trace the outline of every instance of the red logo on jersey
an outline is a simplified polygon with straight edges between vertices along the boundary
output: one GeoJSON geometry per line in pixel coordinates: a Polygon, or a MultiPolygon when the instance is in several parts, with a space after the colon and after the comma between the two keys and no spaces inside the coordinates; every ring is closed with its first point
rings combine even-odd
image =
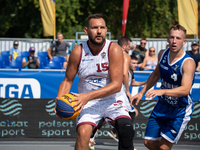
{"type": "Polygon", "coordinates": [[[101,55],[103,59],[106,55],[106,54],[104,51],[101,55]]]}
{"type": "Polygon", "coordinates": [[[123,102],[122,100],[117,100],[114,104],[114,106],[122,106],[123,102]]]}

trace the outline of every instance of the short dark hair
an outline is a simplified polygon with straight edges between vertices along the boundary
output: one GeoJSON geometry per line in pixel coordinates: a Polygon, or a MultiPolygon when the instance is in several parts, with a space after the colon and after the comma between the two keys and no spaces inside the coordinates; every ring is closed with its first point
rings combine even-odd
{"type": "Polygon", "coordinates": [[[132,60],[137,60],[138,62],[138,57],[137,59],[136,55],[132,54],[131,57],[132,60]]]}
{"type": "Polygon", "coordinates": [[[125,36],[123,36],[119,38],[117,42],[119,46],[122,46],[123,44],[128,45],[128,41],[132,42],[130,41],[132,41],[129,37],[125,36]]]}
{"type": "Polygon", "coordinates": [[[187,30],[185,29],[186,28],[178,24],[176,24],[174,25],[170,28],[169,34],[169,36],[172,29],[175,30],[182,30],[184,33],[186,37],[187,30]]]}
{"type": "Polygon", "coordinates": [[[95,14],[92,14],[87,17],[87,22],[86,26],[89,27],[89,23],[91,19],[97,19],[101,18],[104,19],[103,14],[99,13],[95,14]]]}
{"type": "Polygon", "coordinates": [[[146,40],[145,36],[144,38],[143,36],[140,41],[142,40],[146,40]]]}

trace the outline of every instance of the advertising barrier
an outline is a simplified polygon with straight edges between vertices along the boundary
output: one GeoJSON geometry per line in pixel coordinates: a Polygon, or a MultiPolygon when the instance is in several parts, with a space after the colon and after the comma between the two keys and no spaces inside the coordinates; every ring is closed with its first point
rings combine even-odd
{"type": "MultiPolygon", "coordinates": [[[[55,98],[57,94],[58,87],[64,78],[65,74],[65,70],[21,70],[23,71],[15,70],[0,70],[0,138],[24,138],[22,137],[31,138],[42,138],[40,137],[49,138],[63,137],[67,138],[76,137],[76,124],[75,120],[66,120],[57,118],[53,110],[55,105],[55,98]]],[[[194,104],[194,110],[193,114],[192,119],[188,124],[180,140],[193,141],[200,141],[200,101],[199,103],[200,95],[200,77],[198,73],[196,73],[194,83],[192,87],[191,92],[193,98],[194,104]]],[[[156,103],[158,99],[148,100],[144,96],[137,107],[139,114],[134,123],[135,135],[135,139],[143,139],[145,131],[148,118],[156,103]]],[[[134,74],[136,81],[146,81],[148,78],[151,72],[136,71],[134,74]]],[[[96,136],[99,138],[108,138],[107,132],[111,130],[112,126],[105,124],[101,129],[96,136]]],[[[72,86],[71,91],[78,93],[77,87],[78,85],[78,76],[76,76],[72,86]]],[[[130,90],[133,95],[137,94],[143,87],[130,87],[130,90]]],[[[161,83],[159,80],[153,88],[155,89],[159,89],[161,83]]]]}
{"type": "MultiPolygon", "coordinates": [[[[0,138],[76,138],[76,123],[75,119],[73,120],[69,120],[61,119],[57,118],[54,112],[55,100],[53,99],[6,99],[0,98],[0,138]]],[[[138,109],[139,115],[135,120],[133,126],[135,130],[135,140],[143,140],[148,119],[151,112],[157,101],[155,100],[141,100],[139,104],[135,107],[138,109]]],[[[191,120],[188,124],[180,139],[182,141],[192,141],[196,142],[200,140],[200,102],[194,102],[194,110],[193,115],[191,120]]],[[[114,128],[106,123],[100,130],[96,136],[99,138],[109,138],[107,132],[114,128]]]]}

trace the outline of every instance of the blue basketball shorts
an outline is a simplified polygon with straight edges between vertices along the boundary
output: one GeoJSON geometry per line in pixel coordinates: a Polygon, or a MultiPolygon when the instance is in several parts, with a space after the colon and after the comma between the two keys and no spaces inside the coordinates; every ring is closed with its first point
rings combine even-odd
{"type": "Polygon", "coordinates": [[[170,142],[171,143],[177,143],[183,131],[184,131],[187,124],[190,120],[192,116],[193,106],[193,104],[190,104],[186,106],[182,107],[171,106],[171,105],[158,101],[152,112],[148,122],[147,125],[145,135],[145,139],[154,141],[159,140],[162,138],[163,138],[170,142]]]}

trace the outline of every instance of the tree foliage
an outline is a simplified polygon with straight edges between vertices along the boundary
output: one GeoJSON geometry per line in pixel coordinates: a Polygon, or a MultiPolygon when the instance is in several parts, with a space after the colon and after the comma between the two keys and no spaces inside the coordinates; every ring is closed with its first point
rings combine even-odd
{"type": "MultiPolygon", "coordinates": [[[[122,34],[121,27],[122,21],[123,1],[109,0],[110,1],[100,0],[56,0],[56,32],[60,31],[64,34],[64,38],[69,39],[74,39],[76,31],[82,32],[84,28],[86,23],[86,19],[89,14],[96,13],[100,13],[104,14],[108,29],[108,31],[112,33],[112,39],[118,39],[122,34]]],[[[167,37],[169,28],[173,24],[178,23],[178,19],[177,2],[174,0],[131,0],[129,4],[128,19],[127,17],[126,35],[132,38],[139,38],[143,37],[152,38],[163,38],[167,37]]],[[[50,38],[43,36],[43,28],[42,24],[40,11],[39,0],[0,0],[0,37],[7,37],[30,38],[50,38]]]]}

